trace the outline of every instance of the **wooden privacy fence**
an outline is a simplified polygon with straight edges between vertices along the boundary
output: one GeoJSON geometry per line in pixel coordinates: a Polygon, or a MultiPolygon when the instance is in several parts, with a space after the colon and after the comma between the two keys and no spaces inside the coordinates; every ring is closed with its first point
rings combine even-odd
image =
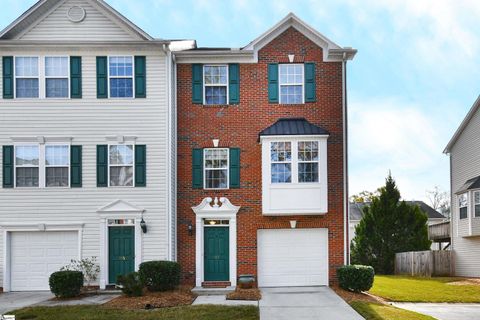
{"type": "Polygon", "coordinates": [[[426,251],[408,252],[396,253],[395,258],[395,274],[402,274],[406,275],[430,277],[433,276],[449,276],[454,275],[453,265],[453,255],[452,251],[440,250],[442,251],[426,251]]]}

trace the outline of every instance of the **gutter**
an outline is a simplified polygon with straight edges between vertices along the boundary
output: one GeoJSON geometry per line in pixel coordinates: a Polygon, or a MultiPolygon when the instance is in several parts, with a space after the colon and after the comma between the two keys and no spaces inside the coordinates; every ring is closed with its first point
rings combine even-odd
{"type": "Polygon", "coordinates": [[[344,187],[344,227],[344,264],[346,265],[350,264],[350,260],[349,239],[348,234],[349,230],[348,221],[348,125],[347,102],[347,98],[346,94],[347,90],[347,75],[346,71],[347,61],[348,57],[346,52],[344,52],[342,62],[342,99],[343,121],[343,165],[344,187]]]}

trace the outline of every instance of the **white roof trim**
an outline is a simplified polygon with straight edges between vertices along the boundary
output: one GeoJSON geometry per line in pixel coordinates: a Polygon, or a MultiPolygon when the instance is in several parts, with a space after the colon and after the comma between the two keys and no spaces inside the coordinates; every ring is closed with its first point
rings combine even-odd
{"type": "Polygon", "coordinates": [[[244,47],[242,50],[255,50],[256,59],[258,51],[290,27],[293,27],[303,34],[312,41],[323,49],[324,61],[339,61],[347,59],[352,60],[357,51],[351,48],[343,48],[338,45],[319,32],[296,16],[295,14],[291,12],[278,23],[267,31],[244,47]]]}
{"type": "Polygon", "coordinates": [[[97,210],[97,213],[142,213],[146,210],[123,200],[116,200],[107,205],[102,207],[97,210]]]}
{"type": "Polygon", "coordinates": [[[447,154],[450,153],[451,149],[465,129],[479,108],[480,106],[480,95],[479,95],[469,111],[464,119],[454,134],[445,148],[443,152],[443,153],[447,154]]]}
{"type": "Polygon", "coordinates": [[[237,214],[241,206],[235,206],[227,199],[229,198],[221,197],[219,200],[216,196],[213,200],[211,197],[208,197],[203,199],[201,203],[197,206],[192,208],[196,215],[207,214],[215,214],[230,213],[237,214]],[[212,204],[213,201],[213,206],[212,204]]]}
{"type": "MultiPolygon", "coordinates": [[[[92,5],[99,7],[104,10],[109,14],[118,19],[127,29],[132,31],[138,35],[146,40],[153,40],[155,39],[148,34],[125,17],[112,7],[102,0],[86,0],[92,3],[92,5]]],[[[31,7],[4,29],[0,33],[0,39],[2,38],[9,32],[24,20],[37,10],[48,1],[52,0],[40,0],[31,7]]],[[[29,27],[30,28],[35,25],[40,21],[46,17],[43,15],[37,19],[37,23],[30,24],[29,27]]],[[[59,1],[55,8],[66,0],[61,0],[63,1],[59,1]]],[[[50,9],[47,14],[51,12],[50,9]]]]}

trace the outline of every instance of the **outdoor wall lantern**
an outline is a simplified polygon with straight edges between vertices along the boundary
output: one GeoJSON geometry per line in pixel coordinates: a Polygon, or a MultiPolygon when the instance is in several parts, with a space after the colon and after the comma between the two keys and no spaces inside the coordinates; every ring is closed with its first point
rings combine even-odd
{"type": "Polygon", "coordinates": [[[146,223],[143,218],[143,216],[140,222],[140,226],[142,230],[143,233],[147,233],[147,227],[146,223]]]}
{"type": "Polygon", "coordinates": [[[188,226],[188,232],[191,237],[193,234],[193,227],[191,223],[189,223],[188,226]]]}

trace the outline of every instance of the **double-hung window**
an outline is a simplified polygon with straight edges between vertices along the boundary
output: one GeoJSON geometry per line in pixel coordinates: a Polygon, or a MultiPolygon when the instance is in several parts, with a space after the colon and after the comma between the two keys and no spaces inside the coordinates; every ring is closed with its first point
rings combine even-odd
{"type": "Polygon", "coordinates": [[[45,145],[45,187],[69,187],[70,156],[70,149],[68,145],[45,145]]]}
{"type": "Polygon", "coordinates": [[[480,191],[475,191],[474,194],[474,216],[476,217],[480,217],[480,191]]]}
{"type": "Polygon", "coordinates": [[[319,182],[319,148],[318,141],[299,141],[298,144],[298,180],[300,183],[307,182],[319,182]]]}
{"type": "Polygon", "coordinates": [[[16,187],[39,187],[39,147],[36,145],[24,145],[20,146],[15,146],[15,165],[16,187]]]}
{"type": "Polygon", "coordinates": [[[468,193],[463,193],[458,196],[459,215],[459,218],[462,219],[466,219],[468,216],[468,193]]]}
{"type": "Polygon", "coordinates": [[[134,66],[133,57],[131,56],[110,56],[109,59],[109,90],[111,98],[132,98],[134,90],[133,71],[134,66]]]}
{"type": "Polygon", "coordinates": [[[47,56],[45,59],[45,94],[46,98],[69,98],[69,57],[51,57],[47,56]]]}
{"type": "Polygon", "coordinates": [[[133,186],[134,178],[134,145],[109,145],[109,186],[133,186]]]}
{"type": "Polygon", "coordinates": [[[15,94],[17,98],[39,98],[39,57],[15,57],[15,94]]]}
{"type": "Polygon", "coordinates": [[[304,104],[304,64],[279,64],[279,75],[280,97],[280,104],[304,104]]]}
{"type": "Polygon", "coordinates": [[[229,149],[225,148],[217,148],[213,149],[204,149],[204,179],[205,183],[204,188],[207,189],[227,189],[229,185],[229,149]]]}
{"type": "Polygon", "coordinates": [[[205,65],[203,75],[204,73],[204,95],[205,99],[204,104],[207,105],[222,105],[227,104],[228,98],[228,65],[205,65]]]}
{"type": "Polygon", "coordinates": [[[292,142],[271,142],[271,183],[290,183],[292,180],[292,142]]]}

